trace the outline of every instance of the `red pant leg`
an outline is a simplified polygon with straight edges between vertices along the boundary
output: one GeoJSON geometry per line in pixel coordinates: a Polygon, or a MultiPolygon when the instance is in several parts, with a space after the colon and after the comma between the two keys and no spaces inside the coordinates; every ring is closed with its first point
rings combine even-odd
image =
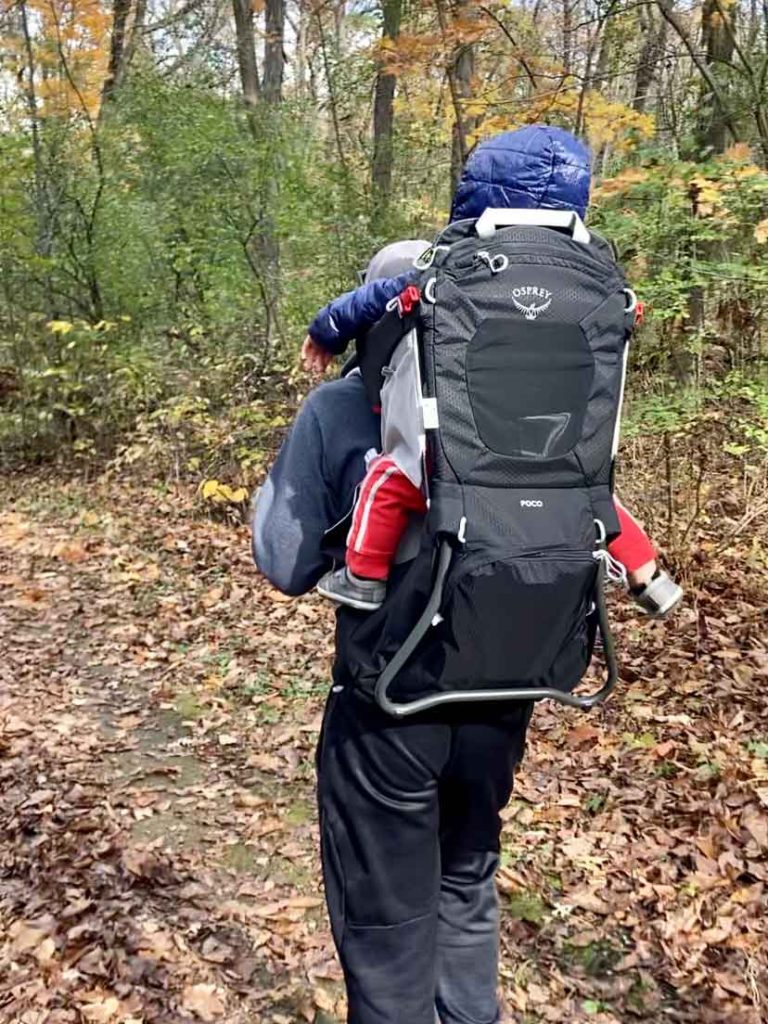
{"type": "Polygon", "coordinates": [[[621,534],[608,545],[608,552],[630,572],[634,572],[643,565],[656,559],[656,552],[647,534],[638,522],[623,506],[618,499],[614,498],[615,505],[621,529],[621,534]]]}
{"type": "Polygon", "coordinates": [[[347,566],[353,574],[370,579],[387,579],[399,543],[407,526],[410,512],[425,512],[426,507],[423,495],[389,456],[380,455],[371,462],[363,482],[354,512],[352,525],[347,541],[347,566]]]}

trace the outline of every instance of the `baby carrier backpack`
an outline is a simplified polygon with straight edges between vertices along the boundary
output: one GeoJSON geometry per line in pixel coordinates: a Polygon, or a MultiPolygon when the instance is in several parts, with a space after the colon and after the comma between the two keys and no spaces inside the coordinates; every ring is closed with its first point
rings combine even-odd
{"type": "Polygon", "coordinates": [[[384,450],[408,464],[408,475],[421,472],[429,513],[414,529],[416,550],[394,567],[384,605],[370,615],[343,607],[338,614],[336,683],[352,682],[372,695],[385,712],[401,717],[448,703],[550,698],[586,709],[607,697],[619,675],[602,592],[608,557],[604,544],[619,532],[611,491],[628,348],[637,305],[608,244],[587,230],[577,214],[561,211],[488,209],[479,219],[452,224],[419,263],[420,276],[359,346],[361,372],[370,397],[382,405],[384,450]],[[597,632],[601,634],[607,679],[596,693],[580,696],[572,692],[590,664],[597,632]]]}

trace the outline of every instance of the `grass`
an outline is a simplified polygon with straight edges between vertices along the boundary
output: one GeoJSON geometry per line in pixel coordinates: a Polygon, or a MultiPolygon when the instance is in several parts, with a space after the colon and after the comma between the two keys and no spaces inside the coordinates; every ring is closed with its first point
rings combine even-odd
{"type": "Polygon", "coordinates": [[[567,964],[580,968],[590,977],[601,977],[611,972],[622,956],[621,950],[617,948],[607,939],[601,939],[582,945],[568,943],[564,946],[563,957],[567,964]]]}
{"type": "Polygon", "coordinates": [[[224,866],[239,873],[252,873],[256,865],[256,858],[257,854],[255,848],[240,842],[236,842],[226,848],[222,856],[221,861],[224,866]]]}
{"type": "Polygon", "coordinates": [[[182,691],[175,696],[174,703],[174,709],[182,720],[191,721],[199,720],[204,714],[204,710],[194,694],[188,691],[182,691]]]}
{"type": "Polygon", "coordinates": [[[546,904],[540,896],[532,892],[520,892],[510,896],[505,907],[507,914],[514,919],[521,920],[538,926],[544,922],[547,910],[546,904]]]}

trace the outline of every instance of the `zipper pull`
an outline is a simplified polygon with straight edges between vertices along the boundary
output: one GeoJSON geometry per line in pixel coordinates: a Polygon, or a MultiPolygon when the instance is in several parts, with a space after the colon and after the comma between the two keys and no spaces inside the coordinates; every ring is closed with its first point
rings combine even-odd
{"type": "Polygon", "coordinates": [[[499,253],[493,256],[486,250],[479,250],[475,256],[475,260],[486,264],[494,275],[508,269],[509,261],[505,254],[499,253]]]}

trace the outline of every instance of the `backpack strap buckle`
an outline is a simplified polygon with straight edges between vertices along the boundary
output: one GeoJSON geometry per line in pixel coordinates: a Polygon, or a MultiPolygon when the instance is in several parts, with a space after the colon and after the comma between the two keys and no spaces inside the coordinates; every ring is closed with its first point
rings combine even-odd
{"type": "Polygon", "coordinates": [[[438,244],[434,244],[415,260],[413,264],[417,270],[428,270],[437,259],[438,264],[443,260],[450,249],[450,245],[438,244]]]}
{"type": "Polygon", "coordinates": [[[401,319],[411,313],[421,300],[421,290],[415,285],[408,285],[397,297],[397,307],[401,319]]]}
{"type": "Polygon", "coordinates": [[[627,302],[625,309],[625,317],[628,333],[643,324],[645,316],[645,304],[638,300],[636,293],[631,289],[627,287],[623,289],[627,302]]]}
{"type": "Polygon", "coordinates": [[[397,311],[400,319],[404,319],[406,316],[410,315],[421,300],[421,290],[415,285],[408,285],[401,293],[389,300],[385,308],[389,312],[397,311]]]}
{"type": "Polygon", "coordinates": [[[487,250],[481,250],[476,253],[478,259],[487,264],[491,271],[494,275],[507,269],[509,264],[508,258],[505,254],[501,253],[492,256],[487,250]]]}

